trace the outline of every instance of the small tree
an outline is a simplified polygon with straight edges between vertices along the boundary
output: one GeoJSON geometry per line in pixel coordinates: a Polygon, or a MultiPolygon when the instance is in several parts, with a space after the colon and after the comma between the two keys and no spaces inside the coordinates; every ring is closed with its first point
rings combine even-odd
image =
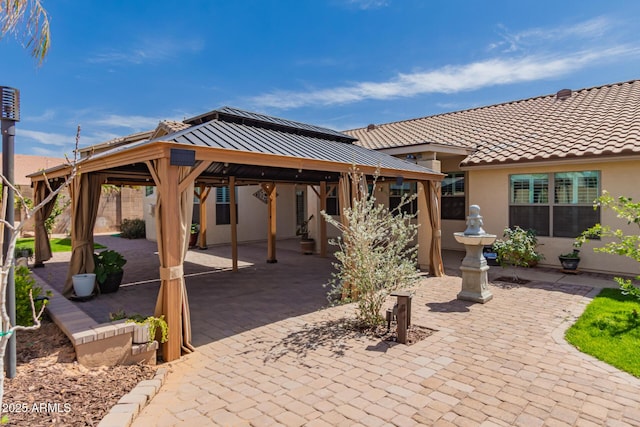
{"type": "MultiPolygon", "coordinates": [[[[613,230],[608,226],[603,226],[597,223],[596,225],[584,231],[576,240],[576,245],[581,245],[594,238],[610,238],[614,239],[603,246],[594,248],[594,252],[611,254],[624,256],[640,262],[640,235],[636,234],[626,234],[620,229],[613,230]]],[[[634,203],[631,198],[621,196],[615,199],[605,190],[603,193],[596,201],[594,208],[600,206],[613,210],[620,219],[627,221],[627,224],[635,224],[640,230],[640,203],[634,203]]],[[[632,280],[616,277],[613,279],[618,283],[624,294],[633,295],[640,300],[640,288],[633,285],[632,280]]],[[[640,281],[640,275],[635,278],[640,281]]]]}
{"type": "MultiPolygon", "coordinates": [[[[3,183],[2,208],[2,217],[0,223],[5,230],[9,230],[9,239],[7,255],[2,261],[0,279],[0,371],[0,406],[1,408],[4,392],[4,368],[6,348],[11,336],[18,330],[31,330],[40,328],[40,319],[45,307],[45,303],[37,310],[32,291],[29,294],[29,298],[33,322],[33,326],[12,325],[7,308],[7,292],[9,273],[14,266],[16,242],[26,222],[22,220],[18,225],[10,224],[5,217],[7,210],[7,197],[9,189],[13,190],[17,198],[21,201],[20,205],[23,210],[24,217],[28,219],[41,209],[69,185],[76,175],[76,168],[80,131],[80,127],[78,125],[73,160],[66,159],[72,170],[62,185],[55,190],[49,187],[50,192],[42,201],[33,207],[29,207],[21,193],[14,184],[8,181],[4,176],[0,174],[3,183]]],[[[48,186],[48,181],[45,176],[45,181],[48,186]]]]}
{"type": "MultiPolygon", "coordinates": [[[[411,223],[416,215],[404,212],[402,208],[417,196],[403,197],[399,206],[391,211],[377,202],[374,194],[367,195],[367,177],[353,169],[348,175],[351,180],[358,183],[357,190],[350,207],[342,207],[345,224],[341,223],[325,212],[321,212],[326,221],[335,226],[342,232],[342,237],[329,243],[340,247],[335,255],[338,261],[334,266],[337,270],[329,284],[331,288],[328,294],[329,299],[339,299],[343,302],[357,301],[357,318],[366,326],[373,326],[382,323],[383,319],[380,312],[386,298],[392,291],[411,285],[418,279],[418,271],[416,265],[417,245],[411,245],[417,233],[418,225],[411,223]]],[[[374,189],[378,173],[374,177],[374,189]]]]}

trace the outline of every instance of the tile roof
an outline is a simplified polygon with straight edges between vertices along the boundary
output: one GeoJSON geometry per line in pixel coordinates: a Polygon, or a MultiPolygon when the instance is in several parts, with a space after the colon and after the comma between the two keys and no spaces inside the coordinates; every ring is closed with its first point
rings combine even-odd
{"type": "Polygon", "coordinates": [[[573,91],[564,100],[561,93],[473,109],[350,130],[344,132],[359,139],[356,144],[373,149],[380,149],[421,144],[438,144],[475,149],[462,163],[462,166],[491,165],[524,162],[612,155],[640,154],[640,80],[631,81],[573,91]]]}

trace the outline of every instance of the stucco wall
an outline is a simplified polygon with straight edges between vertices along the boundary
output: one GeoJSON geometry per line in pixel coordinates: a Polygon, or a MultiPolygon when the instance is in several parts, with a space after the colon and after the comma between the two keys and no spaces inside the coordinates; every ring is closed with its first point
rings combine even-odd
{"type": "MultiPolygon", "coordinates": [[[[258,186],[237,187],[238,221],[237,233],[239,242],[266,240],[268,227],[267,204],[252,195],[261,188],[258,186]]],[[[277,194],[276,203],[276,233],[278,239],[295,237],[296,230],[295,213],[295,189],[293,185],[278,184],[276,190],[277,194]]],[[[215,189],[213,187],[207,201],[207,244],[220,244],[229,243],[231,239],[230,224],[216,225],[215,189]]],[[[157,241],[154,210],[156,201],[155,194],[145,197],[144,204],[144,216],[146,224],[146,234],[148,240],[157,241]]],[[[194,205],[194,210],[199,209],[198,205],[194,205]]]]}
{"type": "MultiPolygon", "coordinates": [[[[615,197],[622,195],[631,197],[635,200],[640,200],[640,187],[635,179],[640,169],[640,160],[575,164],[569,165],[545,165],[495,169],[468,170],[468,203],[481,205],[484,222],[484,228],[487,232],[496,234],[500,237],[504,228],[508,226],[509,204],[509,174],[540,173],[597,170],[601,172],[601,190],[606,190],[615,197]]],[[[600,246],[603,242],[594,242],[581,248],[581,261],[579,266],[580,270],[635,275],[640,273],[640,264],[619,256],[593,253],[593,246],[600,246]]],[[[539,264],[560,267],[558,256],[572,250],[573,238],[539,237],[540,250],[546,258],[539,264]]],[[[601,223],[616,228],[620,228],[629,234],[638,234],[638,228],[616,218],[615,214],[609,210],[602,210],[601,215],[601,223]]]]}

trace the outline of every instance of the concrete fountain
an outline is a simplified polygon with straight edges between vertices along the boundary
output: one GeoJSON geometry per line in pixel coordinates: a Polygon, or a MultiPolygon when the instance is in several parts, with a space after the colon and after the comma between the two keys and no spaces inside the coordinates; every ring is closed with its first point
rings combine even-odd
{"type": "Polygon", "coordinates": [[[493,295],[488,288],[488,277],[487,272],[489,267],[483,254],[484,245],[490,245],[496,240],[496,235],[486,233],[482,227],[483,223],[479,205],[471,205],[469,209],[469,215],[467,218],[467,229],[463,232],[457,232],[453,234],[457,242],[464,244],[466,251],[466,255],[462,262],[460,269],[462,272],[462,291],[457,295],[457,299],[485,303],[492,299],[493,295]]]}

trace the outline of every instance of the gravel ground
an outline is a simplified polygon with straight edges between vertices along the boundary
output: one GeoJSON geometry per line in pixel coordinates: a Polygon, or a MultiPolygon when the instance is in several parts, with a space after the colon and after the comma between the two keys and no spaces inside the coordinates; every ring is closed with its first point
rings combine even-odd
{"type": "Polygon", "coordinates": [[[25,426],[96,426],[117,401],[137,385],[139,381],[152,378],[155,372],[155,367],[140,365],[93,368],[86,368],[77,363],[73,346],[68,339],[53,322],[45,318],[40,329],[33,331],[20,331],[17,335],[17,374],[15,378],[5,380],[4,393],[2,404],[3,415],[8,417],[8,425],[25,426]]]}

